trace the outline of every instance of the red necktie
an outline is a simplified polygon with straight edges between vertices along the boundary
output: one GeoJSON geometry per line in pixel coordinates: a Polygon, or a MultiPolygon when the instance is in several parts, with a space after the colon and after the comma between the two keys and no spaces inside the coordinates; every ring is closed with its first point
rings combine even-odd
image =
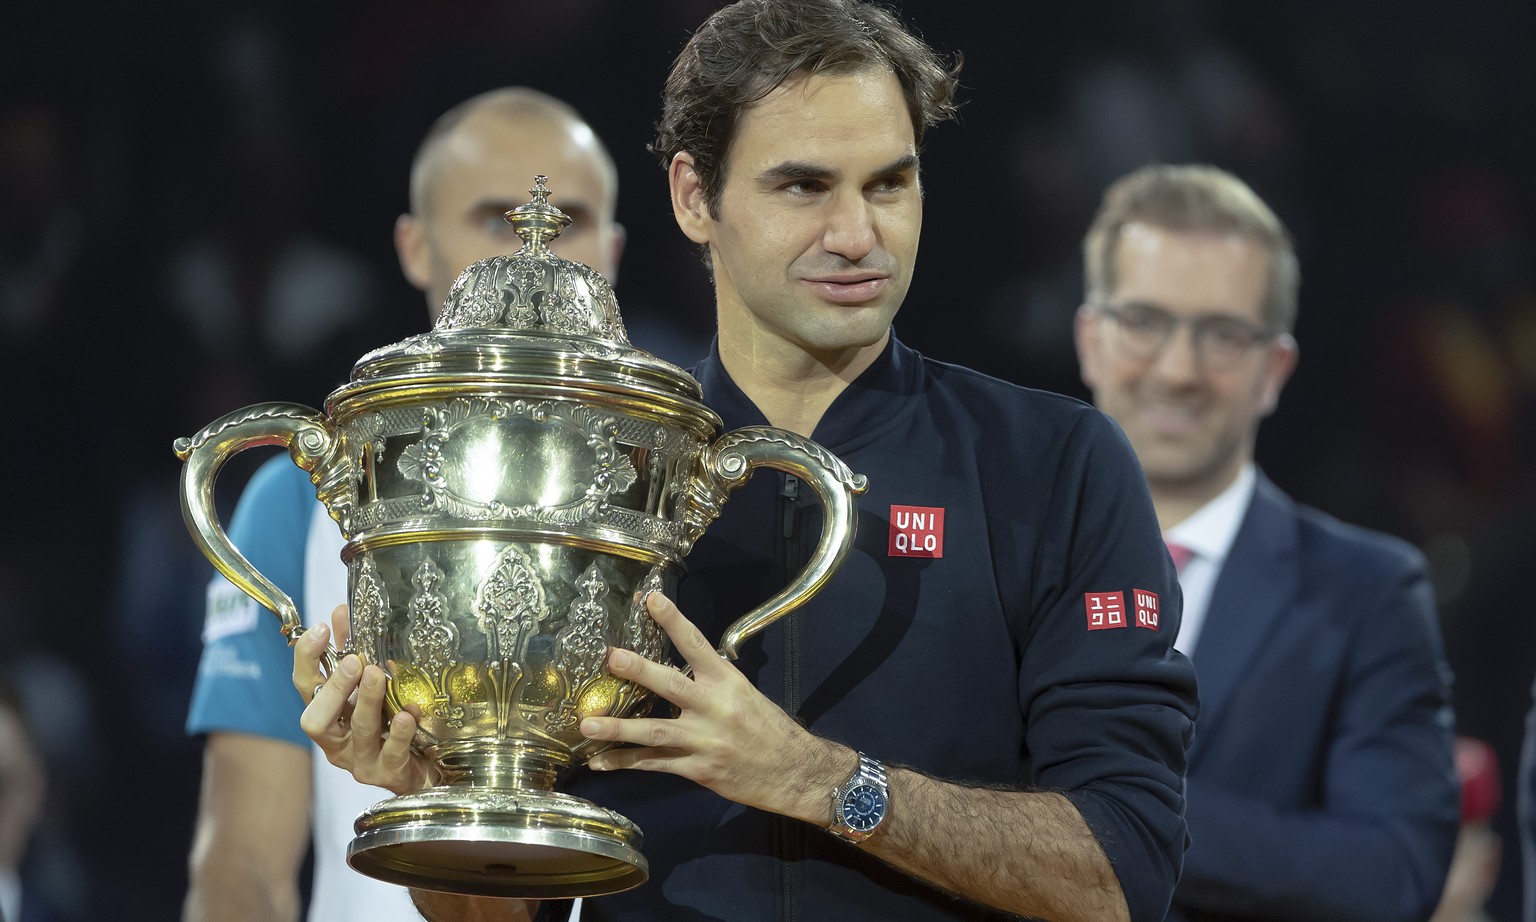
{"type": "Polygon", "coordinates": [[[1194,555],[1192,551],[1187,548],[1172,542],[1165,542],[1170,556],[1175,566],[1177,572],[1181,573],[1185,566],[1194,555]]]}

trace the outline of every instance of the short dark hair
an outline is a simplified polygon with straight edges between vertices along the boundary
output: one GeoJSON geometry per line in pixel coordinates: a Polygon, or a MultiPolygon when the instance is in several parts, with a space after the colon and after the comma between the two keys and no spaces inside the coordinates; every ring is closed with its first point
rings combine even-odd
{"type": "Polygon", "coordinates": [[[723,170],[743,112],[799,73],[847,74],[872,67],[888,67],[900,81],[919,147],[928,127],[955,115],[960,56],[948,65],[930,46],[906,28],[892,10],[861,0],[740,0],[716,12],[696,30],[676,60],[665,85],[662,113],[650,149],[668,170],[676,153],[690,152],[710,214],[716,218],[724,179],[723,170]]]}

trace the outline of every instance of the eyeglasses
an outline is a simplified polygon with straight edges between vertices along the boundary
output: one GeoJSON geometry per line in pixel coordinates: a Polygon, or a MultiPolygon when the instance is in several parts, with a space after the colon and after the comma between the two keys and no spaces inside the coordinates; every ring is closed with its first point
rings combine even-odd
{"type": "Polygon", "coordinates": [[[1196,355],[1206,366],[1217,369],[1229,368],[1251,352],[1256,345],[1276,338],[1280,331],[1268,325],[1256,324],[1229,315],[1210,314],[1182,317],[1154,305],[1135,302],[1119,306],[1089,305],[1112,320],[1120,335],[1116,336],[1125,352],[1138,359],[1150,359],[1162,352],[1179,326],[1190,326],[1196,355]]]}

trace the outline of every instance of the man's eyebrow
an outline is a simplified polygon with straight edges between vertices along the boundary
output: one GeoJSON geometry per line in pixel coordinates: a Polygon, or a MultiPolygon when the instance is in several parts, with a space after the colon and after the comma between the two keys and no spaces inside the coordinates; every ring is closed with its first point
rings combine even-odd
{"type": "Polygon", "coordinates": [[[508,200],[493,198],[485,198],[476,201],[467,212],[476,215],[501,214],[516,207],[518,203],[508,200]]]}
{"type": "MultiPolygon", "coordinates": [[[[791,160],[780,163],[761,172],[756,178],[758,184],[771,185],[786,182],[812,180],[833,181],[840,175],[839,171],[805,161],[791,160]]],[[[909,152],[884,166],[872,171],[873,176],[887,176],[915,171],[920,163],[916,152],[909,152]]]]}
{"type": "Polygon", "coordinates": [[[919,164],[919,156],[914,152],[908,152],[882,169],[875,171],[875,175],[885,176],[917,171],[919,164]]]}
{"type": "Polygon", "coordinates": [[[838,174],[836,170],[804,161],[791,160],[782,162],[759,173],[756,179],[759,184],[770,185],[792,181],[819,180],[834,180],[838,174]]]}

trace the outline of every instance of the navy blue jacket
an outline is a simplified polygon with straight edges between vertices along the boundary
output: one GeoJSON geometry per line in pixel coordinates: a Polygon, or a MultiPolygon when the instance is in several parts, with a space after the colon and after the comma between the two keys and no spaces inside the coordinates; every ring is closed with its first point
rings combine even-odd
{"type": "Polygon", "coordinates": [[[1170,920],[1424,920],[1438,900],[1458,831],[1460,799],[1453,763],[1449,677],[1423,558],[1405,542],[1350,526],[1294,503],[1263,476],[1219,577],[1195,654],[1202,701],[1200,724],[1189,756],[1188,815],[1191,843],[1170,920]]]}
{"type": "MultiPolygon", "coordinates": [[[[817,734],[933,776],[966,784],[1059,790],[1077,806],[1118,873],[1134,921],[1163,919],[1186,846],[1181,779],[1196,706],[1193,668],[1173,649],[1180,597],[1139,466],[1118,428],[1098,411],[1075,400],[1019,387],[924,357],[894,341],[834,402],[812,436],[870,481],[860,500],[856,550],[819,597],[746,643],[738,665],[760,689],[817,734]],[[892,527],[906,523],[910,550],[913,518],[893,505],[943,511],[941,556],[902,556],[892,527]],[[1160,623],[1149,612],[1155,595],[1160,623]]],[[[729,802],[688,781],[654,772],[576,773],[565,789],[623,813],[642,827],[652,878],[635,891],[585,901],[583,920],[945,920],[1007,917],[920,883],[815,827],[729,802]]],[[[791,579],[820,532],[820,509],[811,493],[775,472],[760,472],[735,494],[687,559],[689,574],[679,587],[680,607],[710,638],[791,579]]],[[[766,421],[725,372],[715,353],[696,370],[708,402],[732,428],[766,421]]]]}

